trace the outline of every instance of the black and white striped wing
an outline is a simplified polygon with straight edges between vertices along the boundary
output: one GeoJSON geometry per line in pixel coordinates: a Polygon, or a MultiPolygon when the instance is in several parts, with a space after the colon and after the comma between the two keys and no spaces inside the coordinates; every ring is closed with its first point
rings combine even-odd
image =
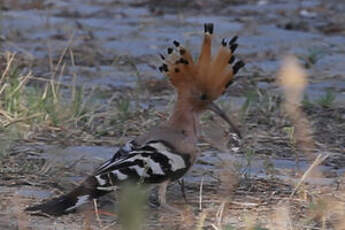
{"type": "Polygon", "coordinates": [[[121,182],[129,181],[147,183],[159,183],[168,180],[175,180],[181,177],[187,172],[191,165],[190,156],[186,154],[179,153],[171,146],[167,142],[161,141],[151,141],[140,147],[133,141],[127,143],[124,147],[118,150],[111,159],[102,164],[96,171],[94,175],[89,177],[79,186],[69,193],[34,206],[28,207],[25,211],[36,212],[42,212],[51,215],[61,215],[66,213],[93,199],[97,198],[107,193],[113,191],[121,182]]]}
{"type": "Polygon", "coordinates": [[[111,165],[118,161],[124,160],[125,159],[134,151],[137,146],[134,140],[132,140],[128,142],[115,153],[112,158],[103,163],[102,165],[97,168],[95,173],[93,174],[100,174],[111,165]]]}
{"type": "Polygon", "coordinates": [[[114,186],[126,181],[131,181],[135,182],[140,181],[144,183],[160,183],[166,180],[175,180],[183,176],[187,172],[191,165],[189,154],[183,154],[179,153],[171,146],[166,142],[158,140],[159,141],[151,141],[143,146],[137,146],[133,142],[129,149],[131,149],[125,155],[113,157],[112,159],[106,162],[96,170],[96,174],[94,176],[98,183],[97,189],[106,191],[114,189],[114,186]]]}

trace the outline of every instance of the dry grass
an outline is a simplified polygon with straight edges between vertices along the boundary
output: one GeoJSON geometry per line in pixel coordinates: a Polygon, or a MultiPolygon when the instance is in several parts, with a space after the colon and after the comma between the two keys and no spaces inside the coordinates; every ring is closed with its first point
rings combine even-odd
{"type": "MultiPolygon", "coordinates": [[[[215,188],[209,188],[202,179],[199,185],[192,185],[196,195],[193,198],[194,202],[180,216],[176,216],[171,213],[157,214],[159,224],[151,226],[152,229],[174,229],[213,229],[217,230],[246,229],[250,230],[279,229],[297,230],[302,229],[334,229],[339,230],[345,228],[344,218],[345,220],[344,198],[341,191],[333,191],[324,192],[322,188],[310,186],[305,182],[311,178],[320,178],[323,174],[316,168],[329,156],[328,152],[321,154],[315,146],[310,123],[301,109],[303,90],[307,84],[306,75],[297,62],[290,58],[282,68],[280,78],[285,97],[284,103],[281,109],[288,115],[294,131],[290,137],[296,145],[296,150],[302,156],[307,156],[311,163],[309,168],[300,176],[298,181],[288,193],[283,188],[285,184],[275,184],[274,180],[243,179],[231,163],[223,162],[221,174],[216,176],[219,182],[215,188]],[[240,224],[233,224],[229,221],[234,216],[238,217],[240,224]]],[[[117,118],[123,121],[131,116],[128,99],[124,101],[117,101],[117,110],[113,113],[95,110],[82,112],[88,106],[82,93],[74,86],[71,90],[72,100],[67,102],[60,92],[61,87],[66,87],[57,80],[63,71],[65,65],[62,61],[58,61],[58,67],[54,67],[52,79],[44,79],[36,78],[30,73],[12,72],[15,68],[15,54],[8,53],[4,56],[7,63],[2,71],[0,82],[0,96],[1,100],[0,121],[5,133],[12,127],[19,127],[26,132],[34,127],[44,129],[53,130],[63,126],[68,130],[82,128],[86,124],[92,124],[97,121],[97,117],[118,114],[117,118]],[[43,88],[35,97],[35,103],[28,102],[28,92],[32,87],[29,83],[37,80],[43,88]],[[64,113],[60,114],[61,107],[68,108],[64,113]],[[45,107],[53,104],[54,109],[50,110],[45,107]],[[12,82],[13,77],[16,81],[12,82]]],[[[116,214],[99,209],[95,201],[92,211],[85,212],[81,218],[79,229],[118,229],[119,224],[114,220],[119,219],[116,214]],[[106,217],[113,218],[109,223],[106,217]]],[[[14,216],[17,222],[18,229],[29,229],[32,219],[21,212],[24,202],[16,197],[11,197],[14,201],[14,216]]],[[[132,229],[141,229],[146,221],[144,217],[156,211],[146,210],[138,214],[136,223],[132,226],[130,220],[126,223],[132,229]]],[[[68,225],[71,217],[67,217],[61,225],[68,225]]],[[[125,215],[132,213],[130,205],[125,215]]],[[[73,52],[67,50],[62,54],[70,53],[73,57],[73,52]]],[[[273,106],[268,104],[266,113],[273,106]]],[[[247,161],[253,160],[252,156],[248,156],[247,161]]],[[[150,122],[145,125],[150,126],[150,122]]]]}
{"type": "Polygon", "coordinates": [[[77,76],[74,72],[72,82],[67,84],[62,82],[62,77],[65,73],[67,54],[70,57],[72,66],[74,65],[74,55],[70,46],[73,40],[73,35],[56,62],[50,61],[51,65],[51,71],[48,78],[36,77],[30,72],[22,71],[19,65],[20,61],[16,54],[8,52],[1,55],[2,65],[0,69],[0,128],[4,133],[12,134],[13,138],[4,137],[2,140],[4,146],[10,146],[11,140],[22,139],[32,140],[36,138],[44,139],[51,135],[51,140],[65,142],[63,135],[71,142],[78,143],[82,142],[93,143],[106,143],[106,140],[98,140],[99,137],[108,136],[115,136],[120,137],[111,141],[112,144],[120,144],[124,142],[127,132],[133,132],[136,136],[144,127],[150,127],[155,121],[148,118],[151,111],[146,111],[146,114],[140,112],[140,107],[135,107],[131,106],[131,100],[138,100],[137,96],[122,92],[120,95],[116,93],[105,101],[102,96],[98,97],[96,88],[86,90],[81,86],[76,86],[77,76]],[[119,130],[120,134],[114,133],[114,130],[119,130]],[[61,138],[52,138],[60,134],[61,138]]]}

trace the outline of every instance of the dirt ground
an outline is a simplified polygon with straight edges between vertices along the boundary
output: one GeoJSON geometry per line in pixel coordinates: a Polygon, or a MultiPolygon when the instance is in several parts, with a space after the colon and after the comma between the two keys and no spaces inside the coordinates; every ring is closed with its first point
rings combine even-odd
{"type": "MultiPolygon", "coordinates": [[[[83,88],[86,96],[91,95],[96,104],[105,104],[113,119],[108,120],[101,116],[94,119],[92,125],[72,128],[60,124],[46,129],[33,125],[25,135],[15,138],[0,156],[0,229],[120,229],[118,193],[107,196],[98,201],[100,218],[95,215],[94,203],[75,213],[60,217],[30,216],[22,212],[24,207],[70,190],[123,143],[167,118],[173,99],[172,89],[157,68],[160,64],[159,56],[175,39],[184,43],[196,57],[201,41],[203,22],[215,23],[215,46],[225,37],[239,36],[238,58],[247,62],[236,81],[218,102],[237,122],[243,133],[239,150],[235,152],[228,128],[220,119],[209,113],[202,117],[203,137],[200,141],[201,156],[197,163],[184,179],[186,198],[185,202],[179,183],[172,184],[168,190],[168,202],[182,210],[182,214],[171,213],[145,204],[141,222],[144,229],[345,229],[344,217],[345,211],[344,183],[345,157],[345,2],[334,0],[329,1],[269,0],[168,1],[62,0],[5,0],[0,2],[0,53],[15,52],[19,69],[24,72],[32,71],[34,77],[48,80],[61,60],[65,67],[58,77],[68,98],[67,90],[71,83],[83,88]],[[295,55],[309,76],[301,109],[310,126],[311,147],[307,156],[293,137],[295,126],[282,107],[284,99],[276,78],[282,59],[288,54],[295,55]],[[328,156],[314,172],[314,176],[306,178],[302,177],[319,154],[328,156]],[[303,182],[295,192],[295,187],[301,179],[303,182]]],[[[11,138],[5,127],[0,127],[1,143],[11,138]]],[[[30,85],[41,85],[40,81],[31,80],[30,85]]]]}

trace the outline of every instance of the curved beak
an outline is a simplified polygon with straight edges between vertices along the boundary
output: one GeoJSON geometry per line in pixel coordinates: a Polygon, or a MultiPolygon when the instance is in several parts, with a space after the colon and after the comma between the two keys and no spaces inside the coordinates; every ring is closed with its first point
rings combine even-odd
{"type": "Polygon", "coordinates": [[[222,109],[219,108],[216,104],[212,102],[208,105],[208,109],[212,111],[218,115],[226,121],[231,127],[233,131],[237,134],[239,138],[242,138],[240,130],[237,127],[230,119],[225,113],[222,109]]]}

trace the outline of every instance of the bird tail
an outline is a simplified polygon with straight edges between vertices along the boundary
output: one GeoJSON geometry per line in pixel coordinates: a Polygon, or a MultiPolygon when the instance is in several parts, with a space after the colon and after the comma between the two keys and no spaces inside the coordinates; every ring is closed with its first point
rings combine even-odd
{"type": "Polygon", "coordinates": [[[93,177],[88,177],[81,185],[69,193],[53,199],[46,201],[41,204],[29,207],[24,210],[31,213],[42,213],[55,216],[58,216],[69,213],[78,207],[88,202],[93,199],[103,195],[108,192],[102,191],[97,190],[97,180],[93,177]]]}

